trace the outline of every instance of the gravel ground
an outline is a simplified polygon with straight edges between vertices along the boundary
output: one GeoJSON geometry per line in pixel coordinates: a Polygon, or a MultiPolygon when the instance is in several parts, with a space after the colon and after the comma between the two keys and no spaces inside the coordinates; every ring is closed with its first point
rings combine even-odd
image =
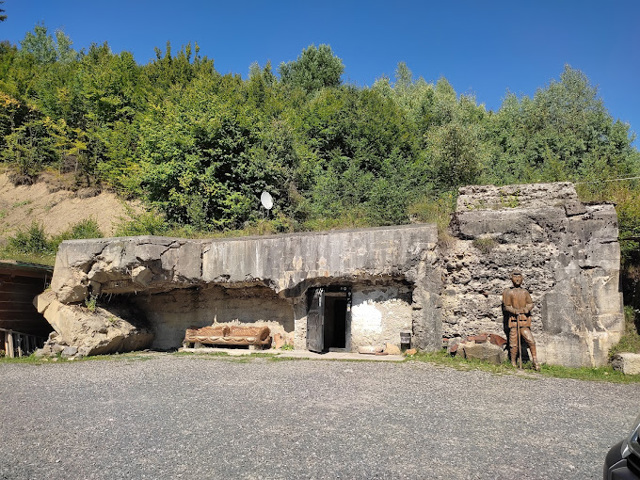
{"type": "Polygon", "coordinates": [[[623,437],[637,413],[640,384],[622,385],[509,375],[501,376],[477,371],[463,372],[420,362],[395,363],[289,360],[206,358],[157,354],[146,360],[122,359],[46,365],[0,364],[0,479],[194,479],[219,478],[272,479],[340,478],[487,479],[601,479],[602,462],[609,447],[623,437]]]}

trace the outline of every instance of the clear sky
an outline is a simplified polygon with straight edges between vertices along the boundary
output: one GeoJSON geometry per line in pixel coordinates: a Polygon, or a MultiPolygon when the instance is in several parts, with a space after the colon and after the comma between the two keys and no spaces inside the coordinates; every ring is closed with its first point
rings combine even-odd
{"type": "Polygon", "coordinates": [[[5,0],[3,7],[9,19],[0,24],[0,39],[18,44],[37,22],[44,22],[51,32],[60,28],[72,39],[77,50],[106,41],[114,52],[129,50],[140,64],[154,58],[154,46],[163,49],[169,40],[174,52],[191,41],[200,44],[202,54],[214,59],[216,69],[222,73],[237,73],[246,78],[251,64],[256,61],[263,66],[269,59],[274,66],[293,60],[310,44],[329,44],[345,65],[344,81],[367,87],[382,75],[393,76],[397,63],[404,60],[415,75],[434,82],[444,75],[459,93],[472,94],[489,109],[498,110],[507,91],[530,96],[561,74],[565,63],[584,72],[595,86],[612,116],[630,124],[633,131],[640,132],[640,0],[510,0],[367,1],[331,0],[311,2],[297,1],[112,0],[108,2],[87,0],[5,0]]]}

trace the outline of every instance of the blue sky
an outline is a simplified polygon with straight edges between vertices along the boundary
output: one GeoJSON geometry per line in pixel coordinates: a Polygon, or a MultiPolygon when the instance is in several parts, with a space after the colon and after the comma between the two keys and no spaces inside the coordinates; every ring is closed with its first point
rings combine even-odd
{"type": "Polygon", "coordinates": [[[318,2],[290,1],[217,1],[113,0],[106,2],[83,0],[6,0],[3,6],[9,19],[0,24],[0,39],[17,43],[40,21],[52,31],[60,28],[73,40],[76,50],[107,41],[114,52],[131,51],[139,63],[147,63],[154,55],[154,46],[164,50],[167,41],[171,41],[174,51],[191,41],[200,44],[202,54],[214,59],[216,69],[222,73],[237,73],[246,78],[251,63],[256,61],[263,65],[270,59],[274,66],[294,59],[310,44],[329,44],[345,65],[344,81],[363,86],[370,85],[382,75],[393,76],[397,63],[404,60],[415,75],[434,82],[444,75],[459,93],[472,94],[489,109],[498,109],[507,91],[528,96],[558,77],[566,64],[583,71],[598,90],[612,116],[630,124],[633,131],[640,133],[640,2],[636,0],[568,0],[456,1],[329,1],[318,2]]]}

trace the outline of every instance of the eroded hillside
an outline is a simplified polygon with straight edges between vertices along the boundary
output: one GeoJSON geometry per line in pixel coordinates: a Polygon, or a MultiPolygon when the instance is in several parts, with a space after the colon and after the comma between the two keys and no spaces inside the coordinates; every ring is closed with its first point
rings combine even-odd
{"type": "Polygon", "coordinates": [[[58,188],[44,181],[39,181],[32,185],[14,186],[5,172],[0,177],[0,238],[5,239],[20,229],[26,229],[35,221],[41,224],[48,235],[56,235],[66,230],[71,226],[85,219],[95,219],[104,235],[111,236],[120,222],[130,219],[130,212],[140,210],[137,204],[120,199],[115,194],[107,192],[97,193],[86,190],[72,191],[58,188]]]}

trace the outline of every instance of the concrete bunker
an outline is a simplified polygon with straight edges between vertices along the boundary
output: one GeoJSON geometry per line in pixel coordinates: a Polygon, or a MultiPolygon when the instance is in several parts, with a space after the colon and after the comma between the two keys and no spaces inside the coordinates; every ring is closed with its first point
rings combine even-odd
{"type": "Polygon", "coordinates": [[[438,247],[437,226],[427,224],[230,239],[194,240],[160,237],[133,237],[62,242],[59,248],[51,288],[37,298],[37,306],[56,331],[48,343],[50,348],[73,347],[82,355],[141,348],[169,349],[178,347],[187,328],[233,322],[249,325],[265,325],[289,339],[296,349],[357,351],[361,347],[400,344],[401,332],[411,332],[411,345],[423,350],[439,350],[445,340],[484,333],[504,335],[501,294],[510,285],[509,276],[514,269],[522,269],[535,305],[532,328],[542,363],[597,366],[607,362],[608,349],[618,341],[624,329],[619,278],[620,255],[616,211],[610,204],[582,204],[570,183],[549,184],[463,187],[460,192],[449,241],[438,247]]]}
{"type": "MultiPolygon", "coordinates": [[[[186,329],[225,323],[269,327],[273,334],[280,333],[297,349],[354,351],[363,346],[400,344],[400,331],[413,332],[414,344],[423,348],[439,346],[440,324],[437,301],[438,273],[435,268],[436,228],[430,224],[333,232],[224,240],[188,240],[158,237],[137,237],[64,242],[59,249],[51,291],[38,297],[39,308],[61,336],[55,340],[79,345],[80,354],[90,354],[97,334],[84,327],[85,335],[69,334],[69,326],[65,321],[70,309],[80,312],[92,298],[96,305],[92,314],[128,324],[128,336],[139,336],[149,348],[172,349],[181,345],[186,329]],[[127,322],[117,313],[128,305],[137,312],[137,321],[127,322]],[[415,290],[423,293],[414,298],[415,290]]],[[[95,319],[98,332],[104,331],[104,324],[95,319]]]]}

